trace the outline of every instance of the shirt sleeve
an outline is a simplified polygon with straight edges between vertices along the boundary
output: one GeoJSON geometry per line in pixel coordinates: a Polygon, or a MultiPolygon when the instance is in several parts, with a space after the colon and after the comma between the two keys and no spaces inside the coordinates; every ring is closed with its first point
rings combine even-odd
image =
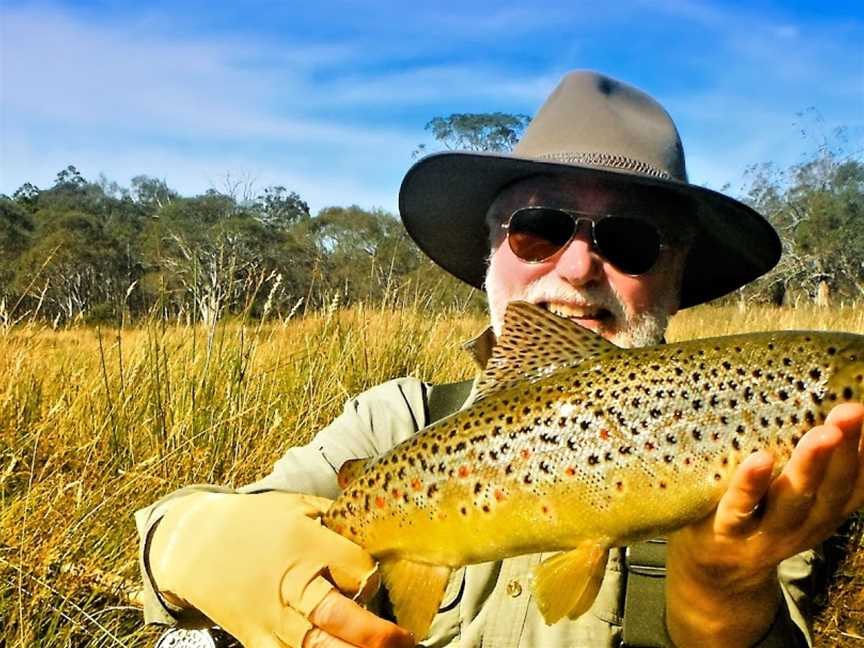
{"type": "Polygon", "coordinates": [[[426,424],[426,397],[430,386],[414,378],[400,378],[375,387],[348,401],[340,415],[305,445],[289,449],[275,464],[271,472],[260,480],[237,489],[208,485],[191,486],[173,492],[135,513],[136,526],[139,537],[139,562],[143,583],[144,616],[147,623],[180,624],[190,627],[206,624],[207,620],[200,615],[171,606],[159,595],[150,571],[148,556],[150,541],[159,522],[178,499],[190,494],[201,491],[248,494],[272,490],[301,493],[333,498],[338,495],[337,474],[341,465],[349,459],[376,457],[411,436],[426,424]]]}
{"type": "Polygon", "coordinates": [[[784,600],[777,618],[769,632],[760,642],[756,644],[756,648],[803,648],[812,646],[812,638],[810,628],[812,620],[812,599],[815,592],[817,571],[822,561],[818,550],[808,550],[783,561],[778,568],[778,573],[784,600]]]}

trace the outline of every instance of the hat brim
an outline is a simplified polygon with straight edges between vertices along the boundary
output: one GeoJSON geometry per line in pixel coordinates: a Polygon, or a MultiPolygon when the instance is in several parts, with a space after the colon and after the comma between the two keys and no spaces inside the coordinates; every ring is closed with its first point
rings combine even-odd
{"type": "Polygon", "coordinates": [[[745,204],[710,189],[682,182],[598,168],[520,158],[512,155],[489,153],[446,152],[429,155],[414,164],[403,179],[399,195],[400,216],[408,233],[426,255],[442,268],[469,284],[482,290],[490,251],[488,233],[485,221],[487,210],[500,190],[514,181],[534,175],[545,174],[596,179],[610,186],[630,190],[641,187],[662,189],[688,199],[693,208],[686,216],[695,227],[696,234],[685,264],[680,304],[684,308],[706,302],[726,294],[748,283],[772,268],[780,258],[781,246],[777,233],[763,217],[745,204]]]}

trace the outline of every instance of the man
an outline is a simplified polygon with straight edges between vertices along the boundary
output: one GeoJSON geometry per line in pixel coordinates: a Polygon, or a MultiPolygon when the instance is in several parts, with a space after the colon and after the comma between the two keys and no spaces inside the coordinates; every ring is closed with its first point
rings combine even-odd
{"type": "MultiPolygon", "coordinates": [[[[727,293],[770,269],[780,256],[777,235],[759,215],[732,199],[687,183],[682,149],[676,128],[662,107],[639,90],[591,72],[569,74],[540,110],[513,155],[449,153],[425,157],[408,172],[400,192],[400,211],[408,232],[434,261],[456,276],[487,291],[493,330],[500,332],[507,302],[520,299],[539,304],[626,347],[661,342],[668,317],[677,310],[727,293]]],[[[665,580],[634,558],[635,550],[613,552],[600,594],[592,609],[579,619],[546,626],[530,601],[529,575],[540,556],[524,556],[460,569],[454,574],[425,645],[500,646],[700,646],[805,646],[808,631],[801,615],[801,581],[809,574],[813,548],[864,502],[864,450],[858,447],[864,406],[847,404],[833,410],[827,422],[806,434],[781,475],[772,480],[772,456],[760,451],[743,462],[713,515],[669,537],[665,580]]],[[[364,551],[318,524],[318,515],[338,493],[335,470],[347,459],[379,455],[435,418],[457,409],[466,394],[453,387],[431,387],[407,377],[383,384],[348,402],[345,412],[305,447],[289,450],[266,478],[237,492],[211,488],[184,489],[137,513],[145,581],[152,590],[147,615],[150,620],[222,626],[248,646],[411,646],[415,638],[359,605],[375,591],[379,580],[373,560],[364,551]]],[[[481,365],[488,356],[491,334],[474,344],[481,365]]]]}

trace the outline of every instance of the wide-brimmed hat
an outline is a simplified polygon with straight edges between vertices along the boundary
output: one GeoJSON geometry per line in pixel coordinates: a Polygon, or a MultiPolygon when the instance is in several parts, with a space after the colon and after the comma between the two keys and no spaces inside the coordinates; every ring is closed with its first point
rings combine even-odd
{"type": "Polygon", "coordinates": [[[410,236],[433,261],[459,279],[482,289],[490,247],[485,214],[498,193],[512,182],[534,175],[556,175],[598,182],[612,190],[664,192],[689,207],[676,212],[691,223],[696,234],[685,264],[680,307],[687,307],[711,300],[742,286],[771,269],[779,259],[781,249],[778,235],[768,222],[753,209],[723,194],[688,183],[683,148],[676,126],[664,108],[647,94],[622,82],[588,71],[575,71],[566,76],[538,112],[511,154],[451,151],[428,155],[413,165],[402,182],[399,197],[400,216],[410,236]]]}

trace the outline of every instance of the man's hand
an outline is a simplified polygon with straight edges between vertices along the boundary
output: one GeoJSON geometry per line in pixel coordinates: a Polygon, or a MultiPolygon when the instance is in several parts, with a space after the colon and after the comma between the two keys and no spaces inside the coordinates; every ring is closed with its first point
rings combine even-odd
{"type": "Polygon", "coordinates": [[[155,582],[167,600],[182,607],[194,607],[250,648],[304,648],[362,646],[405,648],[414,645],[413,637],[403,629],[372,614],[351,598],[365,602],[378,588],[379,579],[374,559],[358,546],[321,525],[320,517],[330,504],[328,499],[296,494],[269,492],[249,495],[196,493],[177,501],[160,522],[150,543],[149,562],[155,582]]]}
{"type": "Polygon", "coordinates": [[[780,475],[772,481],[773,457],[767,452],[757,452],[746,459],[734,474],[732,482],[712,515],[671,535],[669,542],[667,565],[667,624],[670,635],[677,646],[750,646],[769,630],[781,599],[776,570],[778,563],[827,539],[848,516],[864,505],[864,440],[860,437],[864,420],[864,404],[843,404],[832,409],[825,423],[812,429],[802,438],[780,475]]]}

